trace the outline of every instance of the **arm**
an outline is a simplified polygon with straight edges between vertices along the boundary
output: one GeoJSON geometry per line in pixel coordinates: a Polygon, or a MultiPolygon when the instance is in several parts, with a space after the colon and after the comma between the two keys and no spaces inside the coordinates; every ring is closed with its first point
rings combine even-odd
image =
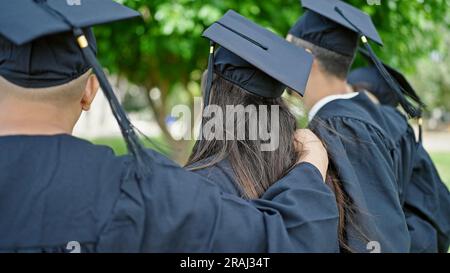
{"type": "Polygon", "coordinates": [[[260,200],[249,202],[221,192],[214,184],[195,174],[182,169],[163,157],[152,152],[154,160],[151,165],[152,175],[140,184],[130,180],[123,184],[121,200],[117,204],[112,221],[104,231],[99,246],[99,251],[158,252],[333,252],[338,251],[337,232],[338,215],[333,194],[323,182],[320,171],[309,163],[301,163],[291,173],[271,187],[260,200]]]}

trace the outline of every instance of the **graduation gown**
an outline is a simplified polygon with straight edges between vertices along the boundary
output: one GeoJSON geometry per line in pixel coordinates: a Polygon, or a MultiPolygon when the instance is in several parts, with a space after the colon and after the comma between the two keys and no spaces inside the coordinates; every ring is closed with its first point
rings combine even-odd
{"type": "Polygon", "coordinates": [[[349,226],[348,235],[350,244],[356,251],[365,251],[364,243],[368,240],[379,241],[382,252],[436,252],[439,244],[441,249],[448,248],[448,222],[450,218],[448,214],[449,201],[448,192],[438,175],[429,156],[420,144],[416,143],[414,132],[403,115],[392,107],[375,105],[363,92],[349,100],[335,100],[324,106],[315,117],[310,126],[325,142],[330,152],[331,160],[346,191],[357,209],[355,217],[358,226],[367,238],[361,240],[361,233],[349,226]],[[435,210],[429,208],[440,208],[435,210]]]}
{"type": "Polygon", "coordinates": [[[404,199],[403,205],[411,238],[411,252],[418,253],[422,253],[426,252],[433,253],[437,252],[448,253],[450,242],[450,194],[447,188],[441,179],[437,170],[431,158],[424,148],[421,143],[418,143],[414,161],[412,176],[404,191],[404,199]]]}
{"type": "MultiPolygon", "coordinates": [[[[337,235],[339,215],[337,209],[334,195],[329,188],[323,181],[319,183],[308,178],[308,176],[300,172],[290,173],[301,187],[296,197],[292,196],[292,208],[298,213],[302,214],[302,218],[292,223],[289,232],[295,242],[294,248],[288,249],[269,249],[269,252],[292,252],[301,253],[316,252],[324,253],[339,252],[339,244],[337,235]]],[[[221,188],[222,191],[237,197],[243,195],[242,191],[236,186],[234,172],[228,160],[223,160],[217,164],[207,168],[196,170],[194,172],[207,178],[221,188]]],[[[278,182],[272,187],[277,187],[278,182]]]]}
{"type": "Polygon", "coordinates": [[[387,105],[380,105],[379,108],[388,122],[381,123],[390,134],[395,141],[396,150],[401,158],[394,158],[396,163],[395,167],[403,169],[403,172],[397,172],[405,175],[397,175],[397,178],[403,186],[399,190],[400,199],[405,215],[411,241],[410,252],[417,253],[426,253],[447,252],[450,244],[450,194],[447,188],[441,179],[437,170],[431,158],[421,143],[417,141],[413,130],[401,113],[394,107],[387,105]],[[396,125],[403,130],[391,130],[396,125]]]}
{"type": "Polygon", "coordinates": [[[401,200],[402,184],[405,177],[410,177],[410,171],[401,167],[405,164],[410,165],[410,158],[402,155],[406,151],[401,149],[396,145],[402,139],[394,139],[392,131],[396,131],[395,136],[405,135],[400,133],[408,130],[407,126],[401,126],[392,123],[392,119],[386,119],[384,114],[364,93],[360,93],[351,99],[339,99],[330,102],[320,109],[311,122],[309,126],[324,142],[329,152],[331,164],[333,164],[339,178],[355,209],[354,218],[355,225],[347,225],[347,231],[348,243],[353,250],[359,252],[367,252],[367,242],[374,241],[379,244],[381,252],[409,252],[410,246],[410,238],[401,200]]]}
{"type": "MultiPolygon", "coordinates": [[[[270,188],[261,200],[247,202],[233,195],[224,193],[215,184],[196,174],[184,170],[166,158],[152,151],[148,151],[153,160],[148,165],[152,175],[139,180],[128,172],[131,161],[129,156],[116,157],[110,148],[95,145],[68,135],[52,136],[0,136],[0,252],[69,252],[77,249],[82,252],[223,252],[230,251],[237,252],[294,251],[299,244],[298,232],[304,230],[303,225],[315,215],[309,211],[298,210],[305,192],[312,191],[323,183],[319,171],[311,164],[301,164],[286,177],[270,188]],[[307,186],[300,184],[298,176],[307,186]]],[[[322,209],[326,219],[312,219],[333,221],[337,208],[333,205],[324,205],[322,209]]],[[[329,192],[324,191],[315,197],[328,200],[332,198],[329,192]]]]}

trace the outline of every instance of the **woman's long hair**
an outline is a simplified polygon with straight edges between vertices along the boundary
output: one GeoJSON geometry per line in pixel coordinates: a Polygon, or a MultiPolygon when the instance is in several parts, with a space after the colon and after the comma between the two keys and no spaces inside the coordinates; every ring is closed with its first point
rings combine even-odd
{"type": "MultiPolygon", "coordinates": [[[[227,106],[241,106],[254,112],[245,112],[244,119],[239,119],[237,115],[231,117],[223,116],[223,131],[227,137],[222,140],[218,139],[208,140],[197,140],[187,164],[188,169],[194,170],[206,168],[227,159],[231,165],[235,176],[235,182],[243,198],[250,199],[257,199],[276,181],[282,178],[294,167],[298,157],[295,149],[293,136],[297,127],[295,118],[288,109],[281,98],[270,99],[253,95],[233,84],[219,77],[215,77],[211,92],[210,105],[217,105],[225,114],[227,106]],[[262,151],[261,145],[267,144],[270,140],[263,142],[259,136],[254,140],[249,140],[249,129],[254,117],[260,118],[260,105],[267,106],[267,129],[271,128],[272,106],[277,106],[279,115],[279,134],[275,131],[279,140],[279,147],[272,151],[262,151]],[[237,128],[245,128],[245,138],[239,141],[237,128]],[[234,133],[226,131],[227,127],[227,120],[232,122],[235,128],[234,133]]],[[[203,117],[203,124],[207,123],[210,118],[203,117]]]]}
{"type": "MultiPolygon", "coordinates": [[[[243,89],[220,77],[215,77],[213,82],[210,99],[210,105],[216,105],[223,110],[228,106],[253,106],[259,117],[259,105],[267,106],[267,128],[271,128],[271,106],[278,106],[279,119],[274,122],[279,122],[279,147],[272,151],[262,151],[261,145],[267,142],[260,139],[252,140],[248,138],[248,129],[250,125],[250,115],[246,114],[243,120],[233,117],[235,129],[239,124],[245,123],[246,137],[242,140],[238,140],[235,130],[233,138],[220,140],[216,139],[209,140],[201,139],[196,142],[191,155],[185,167],[190,170],[197,170],[210,167],[224,160],[228,160],[234,173],[236,186],[240,190],[241,196],[246,199],[256,199],[262,196],[269,187],[290,172],[295,166],[300,155],[296,151],[294,141],[294,134],[297,128],[297,121],[295,117],[290,111],[282,98],[265,98],[253,95],[243,89]]],[[[346,251],[351,251],[346,242],[345,226],[347,222],[348,206],[348,200],[341,184],[331,167],[326,182],[335,193],[337,205],[339,212],[339,228],[338,232],[341,250],[346,251]]],[[[223,131],[226,131],[226,121],[228,117],[223,118],[223,131]]],[[[206,124],[210,118],[203,117],[202,124],[206,124]]]]}

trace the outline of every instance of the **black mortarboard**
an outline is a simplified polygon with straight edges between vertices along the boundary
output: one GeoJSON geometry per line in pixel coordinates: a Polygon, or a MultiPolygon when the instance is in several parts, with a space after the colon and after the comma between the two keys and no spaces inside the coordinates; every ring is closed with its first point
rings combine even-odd
{"type": "Polygon", "coordinates": [[[346,56],[353,57],[356,51],[359,39],[357,33],[350,30],[314,12],[307,10],[303,15],[290,30],[289,34],[302,39],[318,46],[340,54],[346,56]]]}
{"type": "Polygon", "coordinates": [[[103,91],[109,102],[130,151],[137,160],[139,166],[143,166],[142,159],[144,152],[132,125],[114,93],[101,66],[95,57],[96,53],[95,39],[90,27],[97,25],[141,16],[137,12],[111,0],[14,0],[14,1],[0,1],[0,34],[4,37],[0,39],[0,75],[19,85],[37,88],[58,85],[76,78],[91,68],[97,76],[103,91]]]}
{"type": "MultiPolygon", "coordinates": [[[[86,62],[82,53],[71,32],[66,32],[53,35],[45,36],[21,45],[17,45],[10,41],[0,36],[0,75],[9,81],[19,86],[27,88],[43,88],[61,85],[69,82],[79,77],[85,73],[91,68],[90,64],[86,62]]],[[[86,28],[84,32],[89,45],[95,54],[97,50],[95,37],[91,28],[86,28]]]]}
{"type": "Polygon", "coordinates": [[[388,105],[393,107],[397,107],[399,103],[398,98],[378,71],[376,67],[372,66],[358,68],[350,72],[347,80],[349,84],[354,85],[358,85],[360,84],[374,95],[378,99],[380,103],[384,105],[388,105]]]}
{"type": "Polygon", "coordinates": [[[285,39],[262,27],[250,21],[234,11],[230,10],[225,15],[206,30],[202,35],[211,41],[210,59],[208,66],[208,78],[205,93],[205,105],[209,105],[209,93],[211,88],[213,72],[239,86],[253,94],[269,98],[280,97],[287,87],[303,95],[307,84],[313,60],[312,54],[289,43],[285,39]],[[220,49],[214,54],[214,44],[221,45],[220,49]]]}
{"type": "Polygon", "coordinates": [[[369,44],[368,39],[373,41],[380,45],[384,45],[369,15],[358,9],[350,5],[339,0],[301,0],[302,5],[307,11],[304,16],[300,18],[296,25],[291,29],[290,34],[298,38],[306,40],[316,45],[347,56],[354,56],[357,49],[358,42],[358,38],[360,38],[372,61],[377,69],[396,95],[400,104],[405,110],[410,117],[420,117],[422,105],[414,99],[414,95],[403,89],[395,80],[376,55],[369,44]],[[420,107],[415,107],[406,99],[405,95],[411,98],[417,102],[420,107]],[[349,30],[355,34],[348,33],[349,30]]]}
{"type": "MultiPolygon", "coordinates": [[[[382,62],[383,66],[401,88],[405,95],[409,97],[419,104],[420,106],[425,107],[425,105],[415,90],[405,76],[399,71],[386,63],[382,62]]],[[[359,51],[364,58],[372,65],[373,80],[378,80],[383,82],[383,88],[386,88],[387,91],[384,91],[384,96],[389,96],[386,92],[391,92],[395,97],[395,93],[389,85],[385,78],[384,79],[379,70],[373,70],[376,69],[375,65],[368,51],[367,51],[359,47],[359,51]]],[[[398,97],[395,100],[396,101],[395,105],[399,104],[398,97]]],[[[394,99],[390,100],[394,103],[394,99]]]]}
{"type": "MultiPolygon", "coordinates": [[[[398,107],[399,103],[398,97],[396,95],[387,83],[378,70],[375,66],[368,66],[366,67],[358,68],[354,70],[349,74],[348,78],[348,82],[353,85],[360,85],[364,88],[373,93],[382,105],[388,105],[394,107],[398,107]]],[[[388,65],[384,64],[385,67],[397,82],[402,86],[403,90],[408,90],[412,94],[416,94],[416,92],[403,74],[388,65]]],[[[419,136],[418,138],[419,142],[422,142],[423,135],[422,130],[422,121],[419,117],[419,136]]],[[[416,98],[421,102],[420,98],[416,98]]]]}
{"type": "Polygon", "coordinates": [[[16,45],[22,45],[38,38],[54,34],[66,32],[72,32],[73,27],[82,28],[90,27],[140,16],[141,15],[137,12],[111,0],[16,0],[12,1],[2,1],[0,12],[0,16],[2,24],[0,24],[0,33],[16,45]],[[45,3],[50,9],[39,5],[45,3]]]}
{"type": "Polygon", "coordinates": [[[307,41],[319,46],[341,54],[347,56],[354,56],[358,45],[359,35],[358,37],[359,30],[342,17],[335,9],[336,7],[342,10],[348,17],[352,18],[354,24],[363,32],[365,36],[381,45],[383,44],[381,39],[369,15],[350,5],[344,2],[336,0],[302,0],[302,5],[307,10],[304,14],[290,30],[289,34],[307,41]]]}
{"type": "MultiPolygon", "coordinates": [[[[371,66],[356,69],[351,72],[348,77],[348,82],[353,85],[361,84],[365,84],[369,91],[375,95],[381,104],[397,107],[400,103],[395,91],[391,87],[375,65],[372,60],[369,53],[361,47],[359,50],[364,58],[371,63],[371,66]]],[[[384,68],[401,88],[402,92],[416,102],[421,107],[425,107],[425,105],[417,94],[415,90],[404,75],[399,71],[384,63],[382,63],[384,68]]],[[[419,141],[422,142],[422,122],[419,118],[419,141]]]]}
{"type": "Polygon", "coordinates": [[[89,45],[96,54],[96,46],[95,37],[89,27],[105,23],[136,17],[138,13],[121,5],[109,0],[49,0],[45,1],[23,0],[15,0],[13,1],[3,1],[0,5],[0,75],[15,84],[28,88],[40,88],[60,85],[68,82],[84,74],[92,66],[85,61],[72,33],[72,25],[78,28],[82,28],[89,45]]]}

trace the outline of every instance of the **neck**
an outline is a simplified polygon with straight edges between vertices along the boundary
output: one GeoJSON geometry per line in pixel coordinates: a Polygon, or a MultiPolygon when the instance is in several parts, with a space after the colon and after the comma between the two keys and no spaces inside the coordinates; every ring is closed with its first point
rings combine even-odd
{"type": "Polygon", "coordinates": [[[54,105],[44,103],[12,101],[0,101],[0,135],[45,135],[68,134],[72,134],[73,129],[79,116],[77,118],[70,109],[61,110],[61,108],[54,105]]]}
{"type": "Polygon", "coordinates": [[[312,79],[308,83],[308,89],[310,90],[309,94],[305,98],[305,107],[309,110],[318,102],[324,98],[332,95],[336,95],[352,93],[353,89],[348,85],[346,81],[338,78],[323,75],[319,75],[319,76],[312,79]]]}

